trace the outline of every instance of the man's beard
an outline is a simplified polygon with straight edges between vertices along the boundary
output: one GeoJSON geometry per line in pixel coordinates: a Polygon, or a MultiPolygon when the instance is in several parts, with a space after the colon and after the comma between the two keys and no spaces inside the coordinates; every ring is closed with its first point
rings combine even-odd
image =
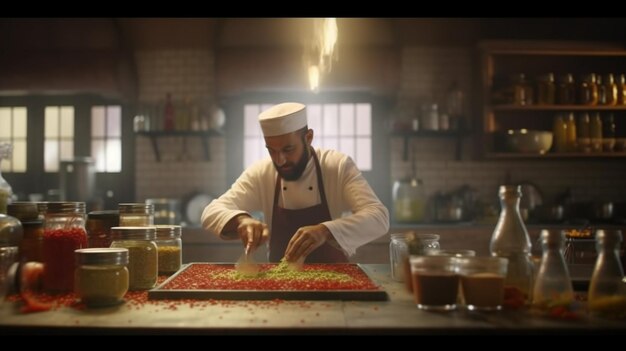
{"type": "Polygon", "coordinates": [[[308,163],[309,157],[309,147],[305,145],[305,149],[301,157],[296,164],[288,162],[281,167],[280,167],[274,163],[275,168],[279,174],[284,180],[291,181],[295,181],[301,177],[308,163]],[[290,167],[287,171],[282,167],[290,167]]]}

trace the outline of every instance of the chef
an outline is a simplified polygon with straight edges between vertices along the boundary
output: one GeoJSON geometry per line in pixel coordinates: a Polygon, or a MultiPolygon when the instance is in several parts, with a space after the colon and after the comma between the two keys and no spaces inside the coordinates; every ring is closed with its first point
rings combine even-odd
{"type": "Polygon", "coordinates": [[[347,262],[349,256],[354,254],[358,247],[385,234],[389,228],[389,214],[351,158],[335,150],[315,149],[311,146],[315,132],[307,126],[306,106],[299,103],[280,103],[259,114],[259,121],[270,157],[257,162],[246,169],[227,192],[210,203],[204,210],[201,218],[204,229],[217,234],[224,239],[240,239],[247,250],[253,250],[263,243],[269,243],[269,262],[278,262],[284,257],[289,262],[325,263],[336,263],[347,262]],[[249,212],[261,210],[269,222],[265,223],[252,217],[249,212]]]}

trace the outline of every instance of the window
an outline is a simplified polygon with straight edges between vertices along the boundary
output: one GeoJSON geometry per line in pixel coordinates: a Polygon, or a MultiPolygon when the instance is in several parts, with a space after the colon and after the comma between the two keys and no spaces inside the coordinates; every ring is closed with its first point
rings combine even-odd
{"type": "MultiPolygon", "coordinates": [[[[372,109],[370,103],[330,103],[326,104],[307,104],[308,126],[315,131],[313,146],[328,149],[336,149],[350,156],[361,171],[370,171],[372,167],[372,109]]],[[[271,104],[245,104],[244,109],[244,168],[268,155],[260,126],[258,122],[258,116],[260,112],[272,106],[271,104]]]]}
{"type": "Polygon", "coordinates": [[[0,107],[0,143],[7,142],[11,144],[13,149],[10,160],[4,160],[0,166],[3,172],[25,173],[27,169],[27,107],[0,107]]]}
{"type": "Polygon", "coordinates": [[[46,106],[44,117],[45,122],[44,141],[44,168],[45,172],[58,172],[59,168],[59,162],[62,160],[72,159],[74,156],[74,106],[46,106]]]}
{"type": "Polygon", "coordinates": [[[91,110],[91,153],[96,163],[96,172],[118,173],[121,172],[121,156],[122,152],[121,129],[121,106],[117,105],[111,105],[107,106],[93,106],[91,110]]]}

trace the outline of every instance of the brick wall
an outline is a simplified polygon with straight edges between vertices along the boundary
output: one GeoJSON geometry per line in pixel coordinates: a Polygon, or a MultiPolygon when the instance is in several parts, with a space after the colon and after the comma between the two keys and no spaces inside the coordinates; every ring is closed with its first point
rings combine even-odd
{"type": "MultiPolygon", "coordinates": [[[[136,192],[136,201],[142,201],[151,197],[170,197],[179,198],[196,191],[200,191],[219,196],[226,188],[225,150],[223,137],[209,138],[210,161],[205,160],[201,140],[197,137],[166,137],[158,139],[162,162],[156,162],[149,138],[138,136],[136,140],[136,172],[135,176],[136,192]]],[[[186,98],[201,104],[210,104],[214,96],[214,56],[211,50],[155,50],[136,52],[136,59],[139,78],[139,99],[141,103],[161,109],[167,93],[171,93],[175,104],[186,98]]]]}

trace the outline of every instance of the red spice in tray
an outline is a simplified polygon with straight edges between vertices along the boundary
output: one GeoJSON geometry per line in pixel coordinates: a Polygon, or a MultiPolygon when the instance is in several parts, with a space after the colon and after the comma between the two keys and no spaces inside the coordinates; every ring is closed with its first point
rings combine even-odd
{"type": "Polygon", "coordinates": [[[301,272],[288,272],[276,271],[277,264],[262,264],[260,272],[257,276],[247,276],[239,274],[232,264],[192,264],[160,289],[183,290],[299,290],[313,291],[318,290],[381,290],[358,266],[351,264],[315,264],[305,265],[301,272]]]}

